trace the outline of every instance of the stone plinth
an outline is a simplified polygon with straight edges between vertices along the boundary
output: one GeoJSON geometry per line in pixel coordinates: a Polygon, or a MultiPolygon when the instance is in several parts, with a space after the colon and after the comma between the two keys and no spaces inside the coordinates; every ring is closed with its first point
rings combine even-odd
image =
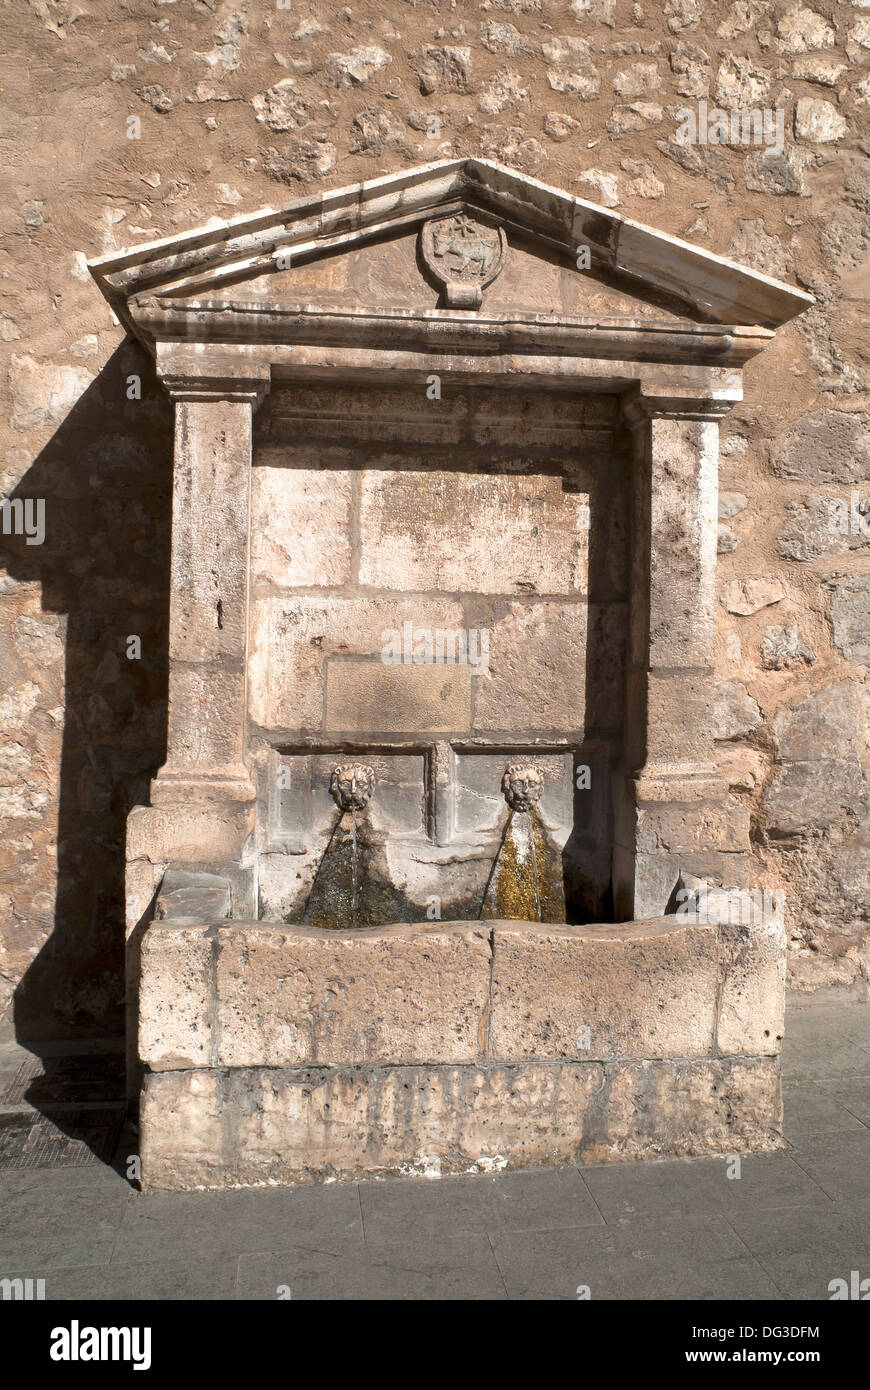
{"type": "Polygon", "coordinates": [[[141,1109],[143,1181],[149,1187],[180,1188],[362,1177],[367,1174],[485,1171],[503,1167],[773,1149],[780,1143],[781,1111],[778,1055],[782,1038],[784,934],[780,927],[690,923],[677,916],[627,924],[583,927],[496,921],[394,926],[347,932],[253,922],[198,923],[172,915],[151,925],[142,942],[139,1051],[147,1071],[141,1109]]]}

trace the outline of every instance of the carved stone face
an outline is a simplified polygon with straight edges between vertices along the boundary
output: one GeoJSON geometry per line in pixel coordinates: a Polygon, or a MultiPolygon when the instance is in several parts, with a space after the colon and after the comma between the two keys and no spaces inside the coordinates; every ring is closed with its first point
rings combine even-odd
{"type": "Polygon", "coordinates": [[[374,786],[374,773],[371,767],[358,764],[335,765],[330,780],[330,791],[336,803],[342,811],[363,809],[370,799],[374,786]]]}
{"type": "Polygon", "coordinates": [[[509,806],[515,811],[529,811],[539,800],[544,784],[542,775],[535,767],[516,764],[512,764],[507,767],[502,780],[502,790],[509,806]]]}

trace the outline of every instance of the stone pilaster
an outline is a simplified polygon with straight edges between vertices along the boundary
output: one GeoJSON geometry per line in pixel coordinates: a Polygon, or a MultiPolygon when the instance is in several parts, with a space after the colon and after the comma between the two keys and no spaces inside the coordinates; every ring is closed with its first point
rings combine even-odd
{"type": "Polygon", "coordinates": [[[246,759],[246,690],[252,415],[269,386],[269,368],[241,364],[237,372],[223,370],[220,376],[162,373],[163,380],[175,403],[175,441],[170,608],[168,741],[166,761],[151,786],[153,806],[209,801],[252,802],[256,794],[246,759]]]}
{"type": "Polygon", "coordinates": [[[249,851],[255,816],[255,790],[246,759],[246,689],[252,416],[269,385],[270,368],[246,362],[221,362],[216,371],[193,350],[190,364],[177,371],[158,345],[158,372],[175,403],[175,442],[171,560],[167,758],[151,786],[151,805],[133,807],[127,821],[128,989],[135,998],[140,930],[151,914],[153,895],[171,863],[202,869],[219,868],[231,886],[231,916],[250,916],[256,912],[256,866],[249,851]]]}
{"type": "Polygon", "coordinates": [[[643,918],[663,914],[671,898],[682,866],[697,874],[721,855],[750,848],[740,823],[735,824],[714,761],[715,625],[718,482],[718,419],[740,398],[737,390],[708,395],[640,383],[625,400],[624,417],[634,436],[631,605],[631,625],[627,669],[627,710],[623,774],[616,795],[614,874],[617,916],[643,918]]]}

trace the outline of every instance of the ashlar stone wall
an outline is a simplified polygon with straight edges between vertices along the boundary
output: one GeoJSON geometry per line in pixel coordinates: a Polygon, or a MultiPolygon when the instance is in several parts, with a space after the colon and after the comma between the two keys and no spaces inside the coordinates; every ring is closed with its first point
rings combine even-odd
{"type": "Polygon", "coordinates": [[[564,851],[572,911],[594,921],[609,908],[611,829],[610,784],[621,750],[628,573],[627,442],[614,396],[451,388],[431,397],[417,388],[304,387],[274,388],[256,417],[253,476],[248,714],[261,790],[259,884],[261,916],[277,921],[299,911],[335,825],[335,806],[325,792],[334,759],[349,746],[369,766],[375,758],[378,792],[370,808],[403,897],[392,909],[422,920],[434,897],[443,918],[477,916],[503,828],[502,775],[512,759],[540,761],[549,791],[541,809],[564,851]],[[575,799],[575,760],[586,769],[587,794],[575,799]],[[575,828],[575,800],[585,824],[575,828]]]}

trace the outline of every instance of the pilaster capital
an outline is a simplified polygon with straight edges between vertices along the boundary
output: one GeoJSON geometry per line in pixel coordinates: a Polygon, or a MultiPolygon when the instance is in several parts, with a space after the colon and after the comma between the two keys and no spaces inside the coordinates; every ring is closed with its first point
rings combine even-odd
{"type": "Polygon", "coordinates": [[[157,350],[157,374],[173,401],[208,402],[212,401],[249,402],[255,410],[271,387],[271,369],[269,363],[250,358],[244,351],[232,352],[216,351],[203,345],[159,343],[157,350]]]}
{"type": "Polygon", "coordinates": [[[230,402],[249,402],[255,410],[262,401],[270,388],[270,373],[268,368],[260,368],[255,372],[249,371],[244,375],[197,375],[173,372],[162,374],[160,378],[169,395],[174,402],[188,401],[199,402],[225,401],[230,402]]]}
{"type": "Polygon", "coordinates": [[[654,419],[680,419],[706,421],[718,420],[729,412],[742,398],[742,390],[738,387],[710,388],[707,393],[694,386],[683,387],[677,384],[639,381],[622,398],[623,419],[631,429],[638,429],[654,419]]]}

